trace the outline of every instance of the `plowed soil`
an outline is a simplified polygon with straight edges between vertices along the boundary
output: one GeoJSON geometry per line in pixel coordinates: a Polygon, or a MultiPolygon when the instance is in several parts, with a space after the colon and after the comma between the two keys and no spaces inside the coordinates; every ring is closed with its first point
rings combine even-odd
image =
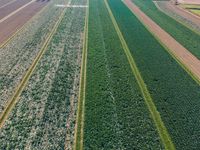
{"type": "MultiPolygon", "coordinates": [[[[46,5],[48,1],[37,1],[39,2],[34,2],[21,10],[9,18],[4,21],[0,23],[0,44],[1,44],[7,40],[10,37],[19,29],[29,20],[39,11],[46,5]]],[[[1,11],[2,11],[0,8],[0,18],[4,18],[7,14],[8,16],[9,14],[6,13],[8,12],[7,10],[4,16],[2,16],[1,11]]],[[[14,11],[19,8],[19,4],[18,7],[10,6],[10,8],[17,8],[13,10],[14,11]]],[[[25,3],[32,1],[30,0],[23,0],[27,2],[25,3]]],[[[14,2],[13,4],[10,5],[14,5],[14,2]]],[[[19,0],[17,0],[18,3],[19,0]]],[[[12,11],[10,12],[12,13],[12,11]]]]}

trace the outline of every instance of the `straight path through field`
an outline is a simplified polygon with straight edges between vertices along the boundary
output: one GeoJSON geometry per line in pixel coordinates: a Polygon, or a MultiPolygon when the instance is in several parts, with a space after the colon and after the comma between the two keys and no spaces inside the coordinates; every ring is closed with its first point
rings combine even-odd
{"type": "Polygon", "coordinates": [[[36,57],[32,63],[30,67],[24,76],[21,82],[16,89],[15,92],[10,100],[9,100],[7,105],[4,110],[0,115],[0,128],[2,128],[9,114],[19,99],[20,96],[28,81],[36,67],[38,63],[42,57],[46,50],[48,45],[50,42],[53,36],[62,20],[62,19],[64,16],[66,9],[63,9],[62,13],[58,19],[56,23],[51,31],[51,32],[47,38],[41,49],[36,57]]]}
{"type": "Polygon", "coordinates": [[[135,14],[138,18],[147,28],[158,40],[160,42],[165,46],[167,51],[180,63],[178,64],[182,63],[182,65],[181,65],[194,79],[196,81],[199,83],[200,83],[200,61],[185,48],[179,43],[171,36],[164,30],[151,19],[144,13],[130,0],[124,0],[125,5],[135,14]]]}
{"type": "Polygon", "coordinates": [[[132,56],[128,46],[122,34],[114,17],[107,1],[108,0],[104,0],[105,3],[110,15],[112,21],[118,35],[121,42],[123,48],[128,60],[134,75],[135,76],[142,93],[143,96],[145,100],[145,102],[150,112],[150,114],[153,120],[158,131],[160,137],[166,149],[173,150],[175,149],[175,147],[167,130],[156,107],[152,98],[142,77],[132,56]]]}

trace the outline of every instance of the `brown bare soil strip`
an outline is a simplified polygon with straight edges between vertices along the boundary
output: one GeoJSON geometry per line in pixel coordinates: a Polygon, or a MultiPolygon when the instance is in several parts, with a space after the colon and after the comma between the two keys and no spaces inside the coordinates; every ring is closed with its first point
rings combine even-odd
{"type": "Polygon", "coordinates": [[[5,22],[0,23],[0,44],[1,44],[11,37],[14,33],[18,30],[29,20],[38,12],[48,3],[46,2],[35,2],[33,3],[11,17],[4,21],[5,22]]]}
{"type": "Polygon", "coordinates": [[[178,60],[179,61],[189,70],[188,73],[192,73],[193,77],[197,78],[198,81],[200,81],[200,61],[185,48],[172,37],[165,31],[152,20],[144,13],[130,0],[124,0],[125,5],[134,13],[147,28],[166,48],[167,46],[167,50],[175,56],[178,60]]]}
{"type": "Polygon", "coordinates": [[[15,2],[0,9],[0,19],[1,19],[13,12],[19,8],[25,5],[31,1],[32,0],[19,0],[15,1],[15,2]]]}
{"type": "Polygon", "coordinates": [[[182,6],[177,6],[177,8],[193,16],[193,17],[197,17],[195,18],[200,19],[200,15],[196,14],[192,12],[188,9],[188,10],[184,8],[180,7],[182,6]]]}
{"type": "Polygon", "coordinates": [[[0,5],[0,9],[1,9],[17,1],[18,0],[13,0],[3,5],[0,5]]]}
{"type": "MultiPolygon", "coordinates": [[[[197,15],[192,14],[180,7],[176,5],[175,5],[172,3],[168,1],[162,1],[163,4],[164,2],[166,9],[167,7],[168,11],[171,11],[178,15],[183,17],[190,21],[196,25],[200,27],[200,17],[195,16],[197,15]]],[[[162,10],[158,5],[156,1],[154,1],[155,4],[158,9],[162,11],[162,10]]]]}

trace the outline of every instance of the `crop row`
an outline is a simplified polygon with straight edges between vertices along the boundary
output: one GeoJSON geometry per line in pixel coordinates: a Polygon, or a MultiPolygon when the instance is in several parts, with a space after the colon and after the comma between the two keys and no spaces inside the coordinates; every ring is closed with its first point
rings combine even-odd
{"type": "MultiPolygon", "coordinates": [[[[50,2],[43,12],[36,17],[30,22],[26,26],[7,46],[0,49],[0,113],[2,112],[6,105],[9,99],[13,94],[17,86],[22,79],[25,73],[30,66],[36,56],[41,48],[48,35],[52,29],[62,9],[59,9],[55,7],[55,2],[50,2]]],[[[61,0],[59,0],[60,3],[61,0]]]]}
{"type": "MultiPolygon", "coordinates": [[[[85,8],[66,8],[66,12],[63,19],[49,45],[46,52],[37,66],[26,87],[20,97],[19,101],[11,113],[8,119],[3,127],[0,131],[0,149],[64,149],[66,140],[68,140],[67,148],[71,149],[73,139],[75,120],[78,87],[79,85],[79,75],[81,55],[82,46],[81,39],[82,31],[83,33],[85,8]]],[[[72,3],[77,2],[82,0],[73,0],[72,3]]]]}
{"type": "Polygon", "coordinates": [[[103,0],[89,0],[90,11],[89,15],[88,42],[87,67],[86,88],[85,109],[84,132],[84,149],[157,149],[163,149],[161,142],[150,115],[140,90],[127,59],[117,34],[115,30],[104,3],[103,0]]]}
{"type": "Polygon", "coordinates": [[[115,17],[126,41],[131,51],[132,55],[152,97],[156,105],[157,109],[160,113],[162,119],[166,126],[177,149],[194,149],[195,147],[199,147],[200,141],[198,136],[200,131],[199,120],[198,118],[200,113],[200,103],[199,99],[200,95],[200,87],[179,65],[168,53],[159,43],[153,36],[125,5],[119,0],[109,0],[109,3],[115,17]]]}
{"type": "Polygon", "coordinates": [[[199,52],[200,46],[199,42],[200,40],[200,35],[196,33],[191,30],[174,19],[170,17],[164,13],[157,9],[157,8],[152,1],[153,0],[132,0],[135,4],[139,6],[142,11],[144,12],[153,20],[162,28],[178,41],[181,44],[187,49],[194,55],[199,59],[200,59],[200,50],[199,52]]]}

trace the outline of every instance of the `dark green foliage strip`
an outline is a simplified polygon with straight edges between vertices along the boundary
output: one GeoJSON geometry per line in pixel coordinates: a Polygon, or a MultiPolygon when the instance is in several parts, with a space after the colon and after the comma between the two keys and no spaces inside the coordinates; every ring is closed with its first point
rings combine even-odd
{"type": "Polygon", "coordinates": [[[159,10],[157,8],[152,1],[153,0],[132,0],[134,3],[154,21],[162,28],[167,32],[181,44],[187,49],[194,55],[199,59],[200,59],[200,35],[191,30],[177,21],[167,15],[159,10]]]}
{"type": "Polygon", "coordinates": [[[84,149],[151,149],[163,149],[159,137],[144,101],[127,59],[117,34],[114,28],[104,3],[102,0],[90,0],[89,26],[87,71],[87,76],[85,109],[84,138],[84,149]]]}
{"type": "Polygon", "coordinates": [[[137,66],[140,71],[153,99],[165,125],[167,128],[177,149],[194,149],[200,146],[199,132],[200,130],[199,122],[200,106],[200,87],[178,64],[167,52],[156,40],[123,3],[119,0],[109,0],[109,3],[115,17],[126,41],[129,47],[136,62],[137,66]]]}

